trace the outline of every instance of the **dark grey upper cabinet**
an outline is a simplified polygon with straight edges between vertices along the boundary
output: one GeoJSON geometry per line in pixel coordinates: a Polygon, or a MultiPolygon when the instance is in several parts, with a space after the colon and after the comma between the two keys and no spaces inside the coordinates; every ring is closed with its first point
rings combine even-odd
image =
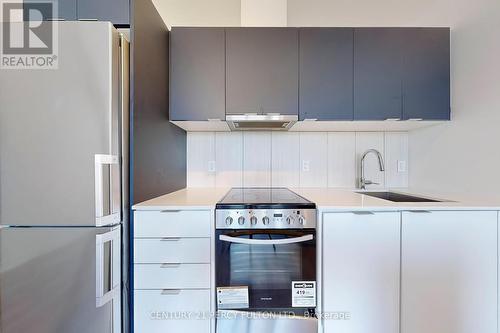
{"type": "Polygon", "coordinates": [[[225,120],[225,33],[224,28],[199,28],[173,28],[171,32],[170,45],[171,54],[170,71],[170,120],[198,120],[205,121],[209,119],[225,120]]]}
{"type": "MultiPolygon", "coordinates": [[[[50,2],[57,6],[57,9],[54,16],[54,11],[50,10],[50,8],[40,3],[40,0],[24,0],[23,3],[33,5],[38,7],[43,13],[44,19],[49,20],[66,20],[71,21],[77,19],[77,0],[55,0],[43,1],[46,2],[50,2]]],[[[28,15],[28,10],[23,12],[25,22],[29,20],[28,15]]]]}
{"type": "Polygon", "coordinates": [[[300,28],[300,38],[299,95],[299,119],[336,120],[353,120],[353,29],[347,28],[300,28]]]}
{"type": "Polygon", "coordinates": [[[78,0],[78,8],[77,15],[79,20],[91,20],[95,19],[101,21],[109,21],[116,25],[130,25],[130,5],[129,0],[78,0]]]}
{"type": "Polygon", "coordinates": [[[406,37],[404,28],[356,28],[354,34],[354,120],[384,120],[392,118],[401,119],[403,106],[402,97],[403,58],[402,54],[403,42],[406,37]]]}
{"type": "Polygon", "coordinates": [[[403,49],[404,55],[403,100],[403,119],[450,120],[450,32],[449,28],[410,28],[405,32],[406,42],[403,49]]]}
{"type": "Polygon", "coordinates": [[[276,113],[298,115],[298,44],[298,29],[294,28],[226,28],[226,113],[231,114],[254,113],[276,113]]]}

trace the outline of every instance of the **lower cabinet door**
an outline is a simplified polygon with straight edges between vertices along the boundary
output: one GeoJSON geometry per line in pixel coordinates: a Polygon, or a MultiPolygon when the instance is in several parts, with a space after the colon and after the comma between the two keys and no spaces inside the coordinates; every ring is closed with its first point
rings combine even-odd
{"type": "Polygon", "coordinates": [[[134,331],[139,333],[161,333],[170,332],[174,333],[178,332],[183,333],[210,333],[210,290],[134,290],[134,331]]]}
{"type": "Polygon", "coordinates": [[[346,213],[332,213],[324,214],[323,223],[323,251],[322,256],[323,280],[323,325],[325,333],[399,333],[400,242],[400,212],[365,212],[353,213],[346,213]]]}
{"type": "Polygon", "coordinates": [[[210,264],[134,264],[134,289],[206,289],[210,288],[210,264]]]}
{"type": "Polygon", "coordinates": [[[404,212],[402,221],[402,284],[401,307],[401,333],[469,333],[473,332],[490,333],[497,333],[497,212],[465,211],[437,211],[426,213],[404,212]]]}

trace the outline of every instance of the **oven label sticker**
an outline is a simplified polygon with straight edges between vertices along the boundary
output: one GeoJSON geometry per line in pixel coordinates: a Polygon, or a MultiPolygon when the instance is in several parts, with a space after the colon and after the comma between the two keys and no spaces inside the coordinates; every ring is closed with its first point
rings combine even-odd
{"type": "Polygon", "coordinates": [[[316,307],[316,281],[292,281],[292,307],[316,307]]]}
{"type": "Polygon", "coordinates": [[[217,287],[217,301],[218,309],[243,309],[249,307],[249,301],[248,286],[238,286],[234,287],[217,287]]]}

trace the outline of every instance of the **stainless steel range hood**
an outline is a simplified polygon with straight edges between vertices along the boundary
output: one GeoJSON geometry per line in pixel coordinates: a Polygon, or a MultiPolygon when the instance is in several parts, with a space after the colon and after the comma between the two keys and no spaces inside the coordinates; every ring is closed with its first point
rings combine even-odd
{"type": "Polygon", "coordinates": [[[292,127],[294,123],[298,121],[298,116],[294,115],[268,114],[242,114],[238,115],[235,114],[231,115],[226,115],[226,121],[232,131],[257,131],[261,130],[270,131],[287,131],[292,127]]]}

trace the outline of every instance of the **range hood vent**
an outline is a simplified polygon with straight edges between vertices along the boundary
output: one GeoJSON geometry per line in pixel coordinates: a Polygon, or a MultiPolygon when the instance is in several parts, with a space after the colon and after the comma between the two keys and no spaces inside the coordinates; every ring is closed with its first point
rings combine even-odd
{"type": "Polygon", "coordinates": [[[258,130],[267,131],[288,131],[298,119],[298,117],[294,115],[290,115],[268,114],[264,115],[254,114],[245,114],[241,115],[226,115],[226,121],[232,131],[260,131],[258,130]]]}

